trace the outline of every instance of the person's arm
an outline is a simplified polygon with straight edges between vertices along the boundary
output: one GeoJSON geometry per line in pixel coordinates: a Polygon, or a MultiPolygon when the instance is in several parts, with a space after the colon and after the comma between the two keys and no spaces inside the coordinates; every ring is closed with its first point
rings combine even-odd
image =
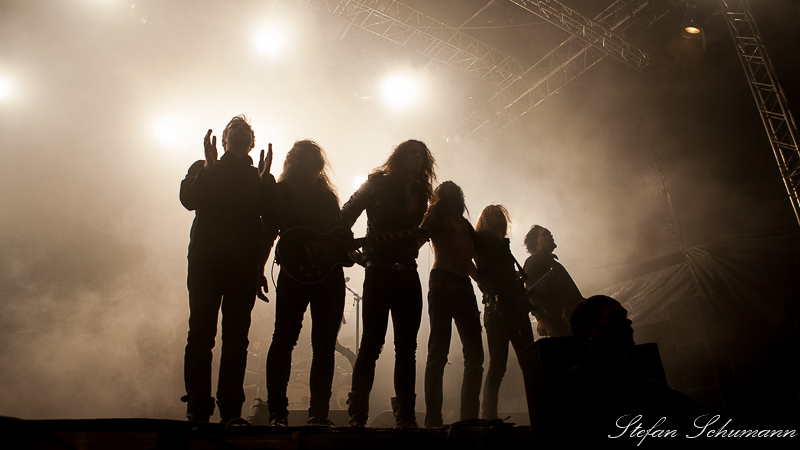
{"type": "Polygon", "coordinates": [[[539,255],[530,255],[524,263],[524,270],[526,277],[525,287],[529,288],[544,276],[550,269],[550,265],[547,260],[539,255]]]}
{"type": "Polygon", "coordinates": [[[259,284],[257,290],[257,297],[265,302],[269,301],[266,295],[269,291],[268,286],[268,281],[265,275],[266,264],[278,233],[277,213],[278,207],[277,203],[276,186],[275,178],[270,172],[273,157],[272,144],[270,143],[265,157],[265,151],[262,149],[259,157],[258,168],[259,177],[264,187],[261,220],[261,242],[259,254],[259,284]]]}
{"type": "Polygon", "coordinates": [[[201,160],[194,163],[190,168],[184,180],[182,181],[180,191],[180,200],[183,206],[189,211],[193,211],[200,207],[207,196],[207,181],[208,177],[214,170],[216,163],[218,154],[216,146],[216,136],[211,136],[212,131],[210,128],[204,138],[204,150],[205,160],[201,160]]]}
{"type": "Polygon", "coordinates": [[[204,196],[206,176],[200,176],[204,166],[204,161],[200,160],[195,162],[189,169],[186,176],[181,183],[179,196],[182,205],[189,211],[195,211],[202,205],[204,196]]]}
{"type": "Polygon", "coordinates": [[[433,242],[431,241],[437,232],[435,225],[435,221],[431,217],[431,208],[428,208],[428,210],[423,218],[419,228],[427,228],[430,232],[432,238],[426,239],[418,239],[418,248],[420,248],[424,245],[429,241],[433,242]]]}
{"type": "Polygon", "coordinates": [[[477,268],[474,262],[474,260],[470,260],[469,265],[469,276],[478,283],[478,273],[477,268]]]}
{"type": "Polygon", "coordinates": [[[258,169],[259,177],[263,185],[266,186],[275,185],[275,178],[270,172],[271,167],[273,159],[273,154],[272,143],[268,143],[268,150],[265,157],[265,152],[263,149],[261,150],[258,164],[258,169]]]}
{"type": "Polygon", "coordinates": [[[350,198],[341,208],[341,213],[342,225],[349,229],[354,225],[358,218],[367,207],[373,202],[372,189],[372,181],[368,179],[350,198]]]}
{"type": "Polygon", "coordinates": [[[268,285],[268,281],[265,274],[266,264],[273,247],[277,234],[272,232],[272,226],[269,221],[262,218],[261,224],[262,232],[262,236],[259,254],[259,282],[256,294],[258,298],[266,302],[269,301],[266,295],[269,291],[268,285]]]}

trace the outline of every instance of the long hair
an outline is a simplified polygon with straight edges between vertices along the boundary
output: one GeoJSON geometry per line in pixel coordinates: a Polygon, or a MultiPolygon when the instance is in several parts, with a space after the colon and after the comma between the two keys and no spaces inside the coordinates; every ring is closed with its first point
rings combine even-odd
{"type": "Polygon", "coordinates": [[[338,203],[338,196],[328,174],[330,167],[326,154],[319,144],[310,140],[302,140],[295,142],[286,157],[284,163],[283,171],[278,180],[279,181],[293,182],[299,179],[308,179],[302,175],[313,175],[312,187],[332,193],[336,198],[338,203]]]}
{"type": "Polygon", "coordinates": [[[435,170],[435,160],[432,154],[424,142],[412,139],[404,142],[398,145],[383,165],[373,170],[371,174],[386,174],[394,172],[396,173],[404,158],[409,152],[418,149],[423,157],[423,164],[421,169],[415,177],[415,181],[419,182],[423,189],[427,200],[430,201],[433,197],[433,184],[436,179],[435,170]]]}
{"type": "Polygon", "coordinates": [[[528,253],[532,254],[536,251],[537,247],[537,243],[539,235],[544,228],[539,225],[533,225],[526,235],[524,239],[524,245],[528,253]]]}
{"type": "Polygon", "coordinates": [[[469,214],[465,201],[463,190],[456,184],[452,181],[445,181],[436,188],[433,193],[433,201],[426,214],[429,216],[432,221],[438,224],[444,224],[446,228],[450,228],[449,221],[444,220],[445,217],[457,218],[462,218],[465,212],[469,214]]]}
{"type": "Polygon", "coordinates": [[[511,221],[508,211],[503,205],[489,205],[484,208],[479,218],[475,228],[477,232],[486,231],[494,233],[498,231],[502,231],[502,235],[506,238],[508,231],[508,225],[511,221]]]}
{"type": "Polygon", "coordinates": [[[243,115],[238,115],[232,118],[225,128],[222,133],[222,145],[227,151],[229,143],[235,146],[246,146],[249,150],[254,147],[255,137],[254,132],[246,116],[242,114],[243,115]],[[243,135],[235,134],[235,141],[229,142],[228,140],[230,132],[235,127],[243,127],[249,130],[250,138],[249,143],[245,140],[243,135]]]}

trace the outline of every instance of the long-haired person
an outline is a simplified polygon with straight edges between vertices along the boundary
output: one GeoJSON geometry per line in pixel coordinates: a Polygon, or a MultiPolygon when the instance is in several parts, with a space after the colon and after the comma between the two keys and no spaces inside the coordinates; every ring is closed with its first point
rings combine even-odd
{"type": "Polygon", "coordinates": [[[426,427],[443,427],[442,407],[443,397],[443,376],[450,348],[452,323],[455,322],[462,344],[464,360],[464,367],[461,390],[460,420],[477,419],[479,415],[480,402],[479,398],[483,373],[483,346],[481,332],[480,314],[470,276],[476,276],[476,270],[473,263],[475,230],[464,216],[467,210],[462,189],[451,181],[444,181],[434,192],[434,200],[421,224],[431,231],[431,241],[434,252],[434,261],[429,280],[428,305],[430,328],[425,376],[426,427]]]}
{"type": "MultiPolygon", "coordinates": [[[[484,325],[487,337],[489,364],[483,390],[483,398],[481,415],[484,420],[498,420],[497,412],[499,388],[507,367],[509,342],[513,346],[519,361],[523,361],[522,354],[533,345],[534,338],[528,311],[524,305],[524,288],[519,279],[516,260],[510,250],[510,243],[508,236],[509,213],[503,205],[488,205],[482,212],[476,225],[475,258],[478,274],[478,285],[483,294],[484,312],[484,325]]],[[[522,364],[523,375],[527,384],[526,366],[522,364]]]]}
{"type": "MultiPolygon", "coordinates": [[[[363,291],[363,308],[362,313],[364,329],[357,358],[353,370],[352,389],[349,395],[350,426],[363,427],[367,424],[369,408],[369,396],[373,386],[376,362],[384,344],[390,313],[394,330],[395,357],[394,378],[395,396],[391,400],[398,428],[417,427],[415,411],[416,346],[422,311],[422,292],[416,261],[422,242],[413,237],[376,244],[365,248],[361,263],[366,267],[363,291]]],[[[398,145],[384,164],[372,172],[367,180],[341,209],[344,225],[351,228],[363,211],[367,211],[367,237],[390,232],[410,230],[420,225],[433,192],[435,161],[427,146],[419,140],[409,140],[398,145]]]]}
{"type": "MultiPolygon", "coordinates": [[[[313,352],[309,383],[310,387],[309,425],[326,426],[332,425],[328,418],[334,367],[336,341],[344,308],[345,289],[343,269],[337,264],[319,281],[308,283],[296,274],[292,275],[285,266],[281,268],[276,289],[275,327],[267,358],[267,402],[270,413],[270,425],[285,427],[288,423],[288,409],[287,388],[291,372],[291,356],[298,339],[306,309],[310,306],[312,323],[311,340],[313,352]]],[[[274,187],[274,203],[267,227],[267,241],[272,243],[277,235],[302,227],[324,234],[342,225],[338,197],[328,175],[328,162],[324,151],[316,142],[304,140],[295,143],[286,156],[283,171],[274,187]]],[[[279,243],[279,250],[288,253],[302,250],[290,248],[279,243]]]]}
{"type": "Polygon", "coordinates": [[[216,138],[209,129],[204,139],[205,160],[199,160],[191,166],[180,188],[180,201],[186,209],[195,212],[188,252],[189,330],[185,351],[184,372],[186,394],[181,400],[187,403],[188,420],[207,422],[214,411],[215,399],[211,395],[211,367],[219,314],[222,310],[222,346],[216,398],[222,422],[227,422],[240,417],[245,396],[243,389],[251,314],[263,275],[259,252],[262,244],[262,219],[267,217],[267,184],[272,181],[267,172],[272,156],[270,151],[265,161],[262,149],[258,170],[248,154],[254,146],[254,134],[245,116],[235,116],[222,132],[223,156],[218,159],[216,138]]]}

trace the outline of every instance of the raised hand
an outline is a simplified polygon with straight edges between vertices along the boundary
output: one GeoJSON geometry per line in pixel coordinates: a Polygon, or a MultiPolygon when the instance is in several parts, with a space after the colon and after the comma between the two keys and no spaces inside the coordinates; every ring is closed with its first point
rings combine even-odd
{"type": "Polygon", "coordinates": [[[259,176],[262,182],[262,183],[266,183],[269,179],[268,175],[270,172],[273,156],[272,144],[270,142],[268,145],[268,150],[266,154],[266,160],[264,150],[262,149],[259,157],[258,170],[259,176]]]}
{"type": "Polygon", "coordinates": [[[257,297],[262,300],[268,303],[270,301],[266,295],[269,291],[267,278],[262,274],[259,280],[259,286],[256,292],[257,297]]]}
{"type": "Polygon", "coordinates": [[[207,169],[212,169],[217,161],[218,153],[216,145],[216,136],[212,136],[212,129],[209,129],[204,139],[205,166],[207,169]]]}

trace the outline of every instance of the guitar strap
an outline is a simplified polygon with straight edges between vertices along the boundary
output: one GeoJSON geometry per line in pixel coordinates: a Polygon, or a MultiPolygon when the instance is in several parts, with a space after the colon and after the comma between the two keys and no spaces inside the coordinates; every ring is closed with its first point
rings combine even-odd
{"type": "Polygon", "coordinates": [[[527,280],[527,276],[523,268],[512,254],[512,260],[513,258],[515,264],[518,269],[519,273],[518,281],[522,281],[523,283],[527,280]]]}

